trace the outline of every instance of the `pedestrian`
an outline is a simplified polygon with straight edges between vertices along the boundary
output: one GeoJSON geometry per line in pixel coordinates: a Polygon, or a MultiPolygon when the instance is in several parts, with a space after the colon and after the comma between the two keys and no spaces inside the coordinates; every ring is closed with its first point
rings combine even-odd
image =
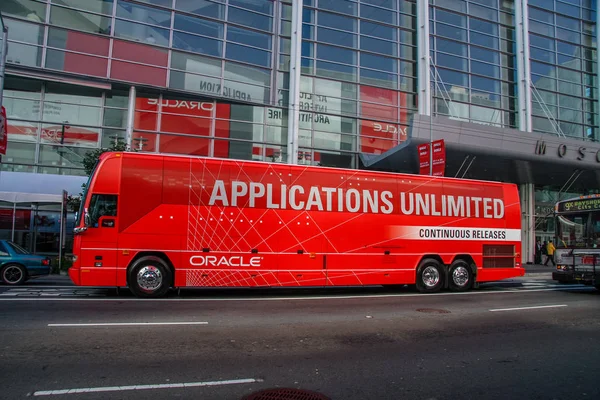
{"type": "Polygon", "coordinates": [[[540,240],[538,239],[535,246],[534,263],[534,264],[538,265],[542,263],[542,245],[540,240]]]}
{"type": "Polygon", "coordinates": [[[552,242],[552,240],[549,240],[547,247],[547,258],[545,263],[544,264],[546,267],[548,262],[548,261],[552,261],[553,266],[556,266],[554,259],[554,256],[555,248],[552,242]]]}
{"type": "Polygon", "coordinates": [[[544,264],[547,260],[547,242],[545,241],[543,241],[541,248],[541,257],[540,264],[544,264]]]}

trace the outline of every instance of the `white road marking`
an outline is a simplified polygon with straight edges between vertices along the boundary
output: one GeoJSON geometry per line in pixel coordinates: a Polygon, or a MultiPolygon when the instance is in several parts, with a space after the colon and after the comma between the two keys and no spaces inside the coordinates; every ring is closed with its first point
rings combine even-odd
{"type": "Polygon", "coordinates": [[[253,383],[262,381],[258,379],[249,378],[247,379],[241,379],[217,381],[197,382],[162,384],[140,385],[101,387],[79,388],[42,391],[37,391],[32,394],[35,396],[41,396],[58,395],[82,393],[104,392],[137,390],[160,389],[187,388],[209,386],[216,386],[240,384],[253,383]]]}
{"type": "Polygon", "coordinates": [[[319,300],[357,299],[366,298],[384,298],[407,297],[416,297],[425,298],[435,296],[461,296],[503,294],[514,294],[531,293],[549,291],[563,291],[567,289],[570,291],[584,291],[597,290],[592,287],[579,285],[576,287],[563,287],[565,286],[537,289],[505,289],[494,291],[490,291],[484,290],[480,291],[436,293],[424,294],[419,293],[411,294],[395,294],[353,295],[335,296],[337,295],[323,296],[285,297],[247,297],[225,298],[163,298],[153,299],[131,298],[119,298],[121,297],[109,298],[105,297],[101,298],[96,297],[92,298],[86,297],[50,297],[44,298],[38,297],[28,298],[22,297],[4,298],[0,298],[0,302],[25,301],[85,301],[108,302],[151,302],[155,301],[168,302],[203,302],[236,301],[244,302],[253,301],[296,301],[319,300]]]}
{"type": "Polygon", "coordinates": [[[208,322],[193,322],[155,322],[123,323],[66,323],[48,324],[48,327],[89,327],[112,326],[142,326],[157,325],[161,326],[170,325],[207,325],[208,322]]]}
{"type": "Polygon", "coordinates": [[[526,310],[537,309],[554,308],[567,307],[567,305],[566,304],[562,304],[560,305],[546,305],[542,306],[522,307],[511,308],[499,309],[492,309],[488,310],[491,312],[504,311],[511,311],[526,310]]]}

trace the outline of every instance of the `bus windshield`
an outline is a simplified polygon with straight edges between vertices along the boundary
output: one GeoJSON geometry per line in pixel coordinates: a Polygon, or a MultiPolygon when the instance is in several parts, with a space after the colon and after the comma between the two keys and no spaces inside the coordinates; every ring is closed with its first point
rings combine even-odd
{"type": "Polygon", "coordinates": [[[600,243],[600,210],[598,211],[593,211],[561,214],[557,215],[556,222],[556,248],[597,248],[600,243]]]}
{"type": "Polygon", "coordinates": [[[84,212],[84,206],[86,202],[88,191],[89,193],[89,187],[90,185],[98,164],[98,162],[96,162],[96,164],[93,169],[85,185],[83,187],[82,185],[83,191],[80,203],[79,210],[76,217],[76,221],[75,226],[81,226],[82,224],[82,220],[84,212]]]}

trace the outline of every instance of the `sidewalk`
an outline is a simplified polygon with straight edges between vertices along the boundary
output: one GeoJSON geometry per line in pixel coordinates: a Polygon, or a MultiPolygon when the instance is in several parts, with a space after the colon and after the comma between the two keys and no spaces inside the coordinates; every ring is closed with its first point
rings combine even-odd
{"type": "Polygon", "coordinates": [[[538,264],[524,264],[523,267],[525,268],[526,272],[526,276],[535,275],[546,275],[546,274],[550,277],[551,277],[551,273],[556,270],[556,267],[550,263],[546,266],[538,264]]]}

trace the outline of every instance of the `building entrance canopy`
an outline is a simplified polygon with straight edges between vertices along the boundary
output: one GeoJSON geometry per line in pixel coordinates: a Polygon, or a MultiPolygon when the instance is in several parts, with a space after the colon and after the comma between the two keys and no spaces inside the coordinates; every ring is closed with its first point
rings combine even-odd
{"type": "Polygon", "coordinates": [[[427,116],[415,115],[410,123],[407,141],[380,155],[361,154],[361,168],[419,174],[419,166],[417,146],[432,140],[444,139],[446,150],[446,163],[445,176],[452,177],[509,182],[520,184],[531,183],[537,185],[561,188],[565,191],[580,191],[600,189],[600,144],[546,134],[524,132],[512,129],[494,127],[455,120],[445,117],[435,117],[431,119],[427,116]]]}

